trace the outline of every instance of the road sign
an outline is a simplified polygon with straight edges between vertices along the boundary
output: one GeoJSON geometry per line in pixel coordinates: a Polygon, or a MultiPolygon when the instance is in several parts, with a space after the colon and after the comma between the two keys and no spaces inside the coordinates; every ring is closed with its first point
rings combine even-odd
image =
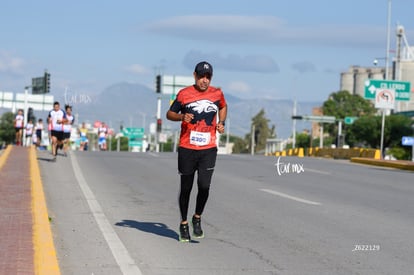
{"type": "Polygon", "coordinates": [[[410,100],[411,88],[411,83],[409,82],[394,81],[386,80],[377,80],[369,79],[365,81],[364,97],[367,99],[376,99],[375,94],[376,96],[377,89],[384,89],[395,90],[395,101],[408,101],[410,100]]]}
{"type": "Polygon", "coordinates": [[[395,105],[395,94],[396,94],[395,90],[391,89],[376,89],[375,104],[375,108],[386,109],[394,109],[395,105]]]}
{"type": "Polygon", "coordinates": [[[316,122],[325,123],[335,123],[336,119],[334,116],[302,116],[303,121],[304,120],[316,122]]]}
{"type": "Polygon", "coordinates": [[[131,140],[131,138],[128,142],[128,146],[131,147],[142,147],[143,143],[143,141],[141,140],[131,140]]]}
{"type": "Polygon", "coordinates": [[[144,128],[135,128],[127,127],[123,129],[122,132],[124,135],[125,136],[131,139],[132,138],[143,138],[144,132],[144,128]]]}
{"type": "Polygon", "coordinates": [[[128,142],[128,146],[131,147],[142,147],[143,145],[144,128],[135,128],[127,127],[122,130],[123,135],[127,137],[129,139],[128,142]]]}
{"type": "Polygon", "coordinates": [[[14,103],[13,99],[14,95],[12,92],[1,92],[0,90],[0,108],[9,108],[9,109],[13,108],[13,103],[14,103]]]}
{"type": "Polygon", "coordinates": [[[414,137],[404,136],[402,138],[402,145],[405,146],[414,146],[414,137]]]}
{"type": "Polygon", "coordinates": [[[344,119],[344,123],[347,124],[353,124],[356,119],[358,119],[358,117],[345,117],[344,119]]]}
{"type": "Polygon", "coordinates": [[[162,92],[163,94],[175,96],[178,92],[180,90],[183,88],[194,84],[194,77],[190,76],[183,76],[167,75],[163,75],[162,78],[162,92]]]}
{"type": "Polygon", "coordinates": [[[27,107],[31,107],[35,110],[44,111],[49,111],[53,108],[54,96],[50,95],[40,94],[35,95],[31,94],[22,94],[18,93],[16,94],[15,103],[15,108],[18,109],[22,109],[26,108],[25,103],[27,100],[27,107]]]}

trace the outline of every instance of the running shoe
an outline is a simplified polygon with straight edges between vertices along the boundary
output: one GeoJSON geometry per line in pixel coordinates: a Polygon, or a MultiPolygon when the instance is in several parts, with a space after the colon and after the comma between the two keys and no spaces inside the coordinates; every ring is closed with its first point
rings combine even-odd
{"type": "Polygon", "coordinates": [[[202,231],[201,224],[201,218],[196,218],[194,215],[192,219],[193,230],[193,234],[195,238],[203,238],[204,236],[203,229],[202,231]]]}
{"type": "Polygon", "coordinates": [[[188,224],[180,224],[180,232],[179,241],[182,242],[189,242],[191,239],[189,231],[189,227],[188,224]]]}

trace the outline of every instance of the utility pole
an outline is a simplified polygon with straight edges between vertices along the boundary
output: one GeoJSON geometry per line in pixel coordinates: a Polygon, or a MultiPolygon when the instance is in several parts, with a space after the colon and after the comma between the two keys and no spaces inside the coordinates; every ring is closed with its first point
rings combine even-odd
{"type": "Polygon", "coordinates": [[[252,123],[251,139],[251,155],[254,155],[255,145],[255,125],[253,124],[252,123]]]}
{"type": "MultiPolygon", "coordinates": [[[[389,77],[389,60],[390,42],[390,38],[391,18],[391,0],[388,0],[387,19],[387,35],[386,56],[385,75],[385,79],[386,81],[389,77]]],[[[380,158],[383,159],[384,142],[385,114],[386,110],[382,109],[382,121],[381,130],[380,151],[380,158]]]]}

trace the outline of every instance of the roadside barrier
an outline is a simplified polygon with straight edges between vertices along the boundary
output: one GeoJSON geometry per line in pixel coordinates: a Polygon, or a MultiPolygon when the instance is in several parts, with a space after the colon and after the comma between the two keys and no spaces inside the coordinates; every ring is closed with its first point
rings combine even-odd
{"type": "Polygon", "coordinates": [[[381,158],[379,149],[359,148],[351,148],[347,149],[343,148],[325,148],[314,147],[306,149],[306,155],[304,148],[297,148],[280,151],[274,153],[275,156],[293,156],[302,157],[306,156],[315,157],[322,157],[338,159],[350,159],[354,157],[368,158],[377,159],[381,158]]]}

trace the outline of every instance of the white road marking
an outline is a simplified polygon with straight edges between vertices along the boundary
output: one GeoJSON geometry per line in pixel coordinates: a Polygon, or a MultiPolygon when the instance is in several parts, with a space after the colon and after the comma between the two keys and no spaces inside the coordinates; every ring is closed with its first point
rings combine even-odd
{"type": "Polygon", "coordinates": [[[331,173],[329,172],[322,171],[320,170],[305,168],[306,173],[307,171],[316,173],[321,174],[327,175],[331,175],[331,173]]]}
{"type": "Polygon", "coordinates": [[[148,153],[148,154],[154,157],[159,157],[159,154],[151,152],[148,153]]]}
{"type": "Polygon", "coordinates": [[[283,193],[268,189],[259,189],[259,190],[275,195],[289,199],[303,203],[313,205],[321,205],[321,203],[308,200],[293,196],[283,193]]]}
{"type": "Polygon", "coordinates": [[[141,275],[142,273],[138,266],[137,266],[124,245],[112,227],[105,215],[99,203],[92,192],[87,183],[78,164],[76,159],[75,154],[71,153],[70,156],[75,176],[92,213],[117,263],[121,270],[124,275],[141,275]]]}

